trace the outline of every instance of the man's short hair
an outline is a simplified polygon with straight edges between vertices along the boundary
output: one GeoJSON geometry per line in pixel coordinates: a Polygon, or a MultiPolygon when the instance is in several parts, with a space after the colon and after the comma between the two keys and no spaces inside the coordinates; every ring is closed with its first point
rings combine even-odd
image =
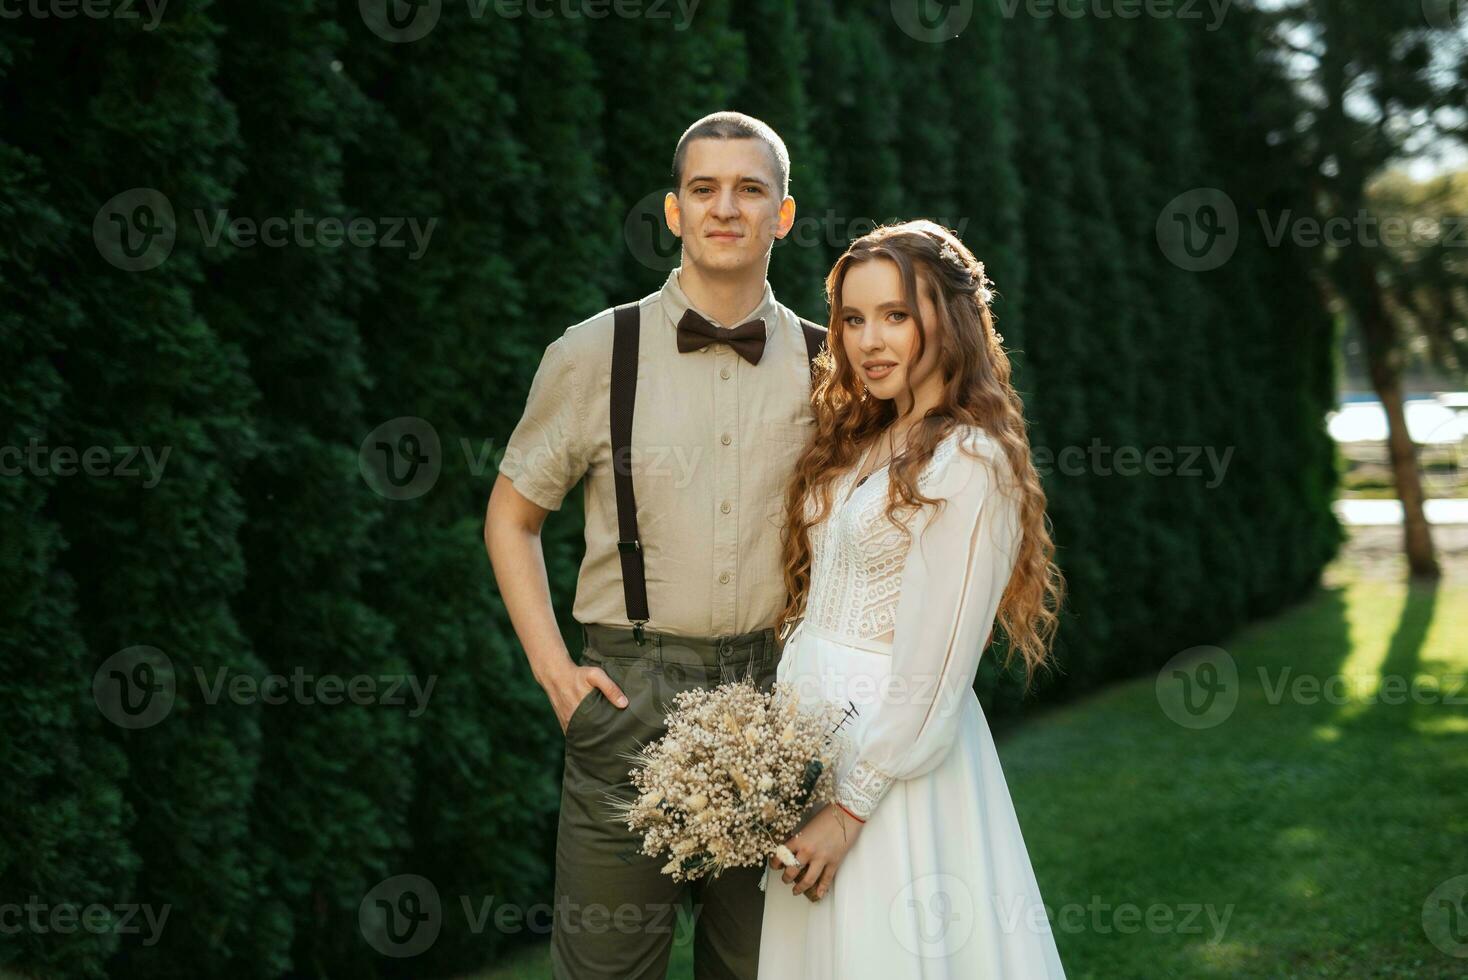
{"type": "Polygon", "coordinates": [[[767,123],[746,114],[734,111],[722,111],[707,115],[694,123],[684,132],[675,149],[672,171],[675,193],[681,188],[687,145],[694,140],[707,138],[720,139],[757,139],[766,145],[774,162],[781,199],[788,195],[790,162],[788,151],[782,139],[767,123]]]}

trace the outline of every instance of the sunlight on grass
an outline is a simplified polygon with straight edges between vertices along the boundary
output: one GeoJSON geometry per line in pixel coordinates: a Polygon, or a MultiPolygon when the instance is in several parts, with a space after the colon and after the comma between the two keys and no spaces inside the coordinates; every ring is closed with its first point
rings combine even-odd
{"type": "Polygon", "coordinates": [[[1416,727],[1421,733],[1431,735],[1468,734],[1468,715],[1449,715],[1441,714],[1419,723],[1416,727]]]}
{"type": "Polygon", "coordinates": [[[1286,892],[1300,899],[1313,899],[1319,896],[1322,890],[1318,882],[1313,879],[1297,874],[1287,876],[1284,888],[1286,892]]]}
{"type": "Polygon", "coordinates": [[[1280,836],[1280,843],[1289,849],[1307,852],[1314,852],[1322,842],[1322,834],[1314,828],[1300,826],[1285,829],[1280,836]]]}
{"type": "MultiPolygon", "coordinates": [[[[1188,960],[1192,965],[1187,975],[1213,975],[1240,976],[1247,975],[1247,966],[1256,961],[1259,954],[1255,947],[1242,943],[1225,941],[1217,943],[1196,945],[1188,950],[1188,960]]],[[[1069,976],[1075,972],[1067,966],[1069,976]]]]}

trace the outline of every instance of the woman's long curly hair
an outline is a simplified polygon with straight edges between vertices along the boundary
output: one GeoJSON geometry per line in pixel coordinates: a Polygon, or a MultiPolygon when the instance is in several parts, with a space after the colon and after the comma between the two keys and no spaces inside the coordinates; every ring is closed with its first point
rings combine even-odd
{"type": "Polygon", "coordinates": [[[1064,579],[1054,560],[1043,488],[1032,461],[1022,403],[1011,383],[1011,367],[989,307],[992,291],[983,266],[952,231],[929,220],[884,225],[854,241],[834,265],[825,282],[829,308],[828,347],[819,357],[812,391],[817,426],[814,438],[800,458],[787,491],[782,566],[788,601],[775,626],[780,629],[805,609],[811,569],[809,530],[831,511],[833,482],[855,464],[898,413],[894,401],[871,397],[844,352],[841,310],[844,278],[854,264],[883,259],[894,262],[900,272],[905,300],[918,334],[907,363],[916,365],[930,341],[939,343],[938,371],[945,382],[941,401],[910,429],[906,448],[891,461],[887,517],[906,529],[896,510],[939,502],[917,493],[916,480],[941,440],[958,425],[980,425],[1003,449],[1016,479],[1009,483],[1019,494],[1021,539],[1013,571],[995,617],[1008,641],[1007,669],[1017,652],[1026,666],[1026,687],[1047,662],[1065,589],[1064,579]],[[924,324],[917,298],[920,285],[936,310],[938,323],[924,324]],[[806,500],[814,494],[819,505],[807,520],[806,500]]]}

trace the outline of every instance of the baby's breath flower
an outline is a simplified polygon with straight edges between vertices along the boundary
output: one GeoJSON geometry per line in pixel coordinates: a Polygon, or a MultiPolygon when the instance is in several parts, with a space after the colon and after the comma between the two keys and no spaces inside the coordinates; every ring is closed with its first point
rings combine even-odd
{"type": "Polygon", "coordinates": [[[831,799],[835,758],[845,743],[832,734],[840,718],[839,708],[822,700],[811,710],[802,710],[793,688],[779,684],[766,693],[746,679],[707,690],[697,689],[676,694],[667,721],[667,734],[638,751],[629,777],[638,795],[632,801],[612,801],[630,829],[643,833],[643,854],[669,856],[662,870],[677,880],[689,880],[730,867],[762,865],[771,854],[793,856],[780,844],[795,830],[811,806],[831,799]],[[813,787],[807,776],[816,773],[813,787]]]}

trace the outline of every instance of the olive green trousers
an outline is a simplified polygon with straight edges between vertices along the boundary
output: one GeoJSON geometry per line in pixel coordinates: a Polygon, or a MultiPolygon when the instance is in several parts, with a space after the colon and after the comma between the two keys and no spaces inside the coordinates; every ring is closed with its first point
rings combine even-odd
{"type": "Polygon", "coordinates": [[[756,980],[764,894],[757,888],[763,867],[729,869],[715,877],[680,883],[660,871],[667,858],[640,854],[641,839],[610,811],[611,800],[634,800],[628,755],[666,733],[666,716],[676,693],[749,677],[767,691],[774,680],[780,647],[773,630],[709,639],[690,639],[647,631],[640,645],[629,628],[584,624],[581,664],[601,666],[629,699],[626,708],[617,708],[596,688],[586,695],[568,720],[557,844],[551,953],[555,980],[664,980],[677,932],[678,908],[687,900],[693,928],[693,952],[696,980],[756,980]]]}

